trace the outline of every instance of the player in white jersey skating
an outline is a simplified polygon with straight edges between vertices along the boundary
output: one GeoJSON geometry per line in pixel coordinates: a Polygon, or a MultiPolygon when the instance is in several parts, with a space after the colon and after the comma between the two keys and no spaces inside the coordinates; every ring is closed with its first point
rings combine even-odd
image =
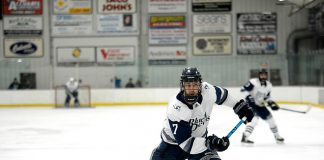
{"type": "Polygon", "coordinates": [[[256,116],[252,119],[251,123],[248,123],[243,134],[241,142],[244,143],[251,144],[255,143],[253,141],[249,140],[249,138],[258,122],[259,118],[260,117],[268,123],[271,130],[274,135],[275,139],[277,143],[283,143],[285,139],[281,137],[278,132],[278,128],[271,113],[266,107],[266,106],[270,106],[273,111],[278,111],[279,107],[271,98],[270,93],[271,95],[272,84],[266,79],[268,79],[268,75],[266,70],[262,68],[259,72],[259,77],[250,79],[243,87],[241,91],[245,93],[246,93],[246,100],[253,109],[256,114],[256,116]]]}
{"type": "Polygon", "coordinates": [[[78,97],[78,93],[79,83],[77,80],[72,77],[71,77],[69,81],[65,84],[65,88],[66,96],[65,103],[65,107],[69,107],[70,105],[70,101],[73,96],[74,99],[74,107],[79,107],[80,105],[78,97]]]}
{"type": "Polygon", "coordinates": [[[227,137],[220,138],[215,135],[208,136],[207,127],[209,123],[210,117],[214,104],[221,105],[225,105],[233,108],[234,112],[241,118],[246,117],[249,123],[252,119],[254,115],[251,107],[243,100],[238,101],[229,95],[226,89],[218,86],[214,86],[206,82],[202,82],[202,78],[197,68],[191,67],[183,69],[180,82],[180,92],[176,95],[173,96],[169,102],[167,110],[167,117],[164,122],[164,127],[161,133],[162,141],[158,147],[154,149],[151,156],[151,160],[186,160],[184,159],[193,160],[221,160],[216,151],[224,151],[229,147],[230,143],[227,137]]]}

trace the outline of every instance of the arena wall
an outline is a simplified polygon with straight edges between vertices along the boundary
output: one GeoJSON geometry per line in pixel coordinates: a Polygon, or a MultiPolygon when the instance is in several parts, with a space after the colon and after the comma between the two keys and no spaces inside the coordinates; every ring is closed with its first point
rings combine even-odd
{"type": "MultiPolygon", "coordinates": [[[[117,106],[132,105],[136,106],[143,105],[153,106],[160,105],[166,105],[170,97],[178,92],[180,90],[177,88],[143,88],[139,89],[91,89],[91,102],[92,106],[117,106]]],[[[0,107],[53,107],[55,101],[54,90],[23,90],[11,91],[5,90],[7,91],[0,91],[0,107]]],[[[304,104],[309,104],[315,106],[324,107],[323,100],[324,97],[320,97],[320,92],[323,92],[324,88],[314,87],[274,87],[272,93],[272,98],[279,103],[304,104]]],[[[240,87],[227,87],[227,88],[232,96],[238,98],[238,99],[244,97],[240,92],[240,87]]]]}

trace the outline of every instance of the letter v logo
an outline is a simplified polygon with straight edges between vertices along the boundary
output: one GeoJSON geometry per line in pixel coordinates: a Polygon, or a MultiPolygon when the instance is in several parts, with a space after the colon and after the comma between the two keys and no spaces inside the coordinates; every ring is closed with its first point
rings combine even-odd
{"type": "Polygon", "coordinates": [[[104,60],[108,59],[108,51],[107,53],[105,49],[102,49],[100,50],[103,57],[103,59],[106,59],[104,60]]]}

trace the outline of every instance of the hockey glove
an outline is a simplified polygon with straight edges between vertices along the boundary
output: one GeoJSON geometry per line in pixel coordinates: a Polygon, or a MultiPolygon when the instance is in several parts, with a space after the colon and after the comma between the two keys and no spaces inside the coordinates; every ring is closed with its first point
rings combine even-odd
{"type": "Polygon", "coordinates": [[[270,106],[273,111],[275,111],[279,110],[279,106],[273,101],[269,100],[271,101],[268,101],[268,105],[270,106]]]}
{"type": "Polygon", "coordinates": [[[227,137],[219,138],[215,135],[213,134],[212,136],[208,136],[206,139],[206,140],[205,144],[208,149],[212,151],[217,150],[215,151],[220,151],[220,152],[224,151],[229,147],[230,143],[228,138],[227,137]]]}
{"type": "Polygon", "coordinates": [[[254,113],[252,109],[244,100],[240,100],[238,103],[237,102],[233,108],[234,111],[239,117],[241,120],[244,116],[245,117],[247,118],[245,122],[244,121],[245,125],[247,122],[251,122],[252,118],[254,117],[254,113]]]}

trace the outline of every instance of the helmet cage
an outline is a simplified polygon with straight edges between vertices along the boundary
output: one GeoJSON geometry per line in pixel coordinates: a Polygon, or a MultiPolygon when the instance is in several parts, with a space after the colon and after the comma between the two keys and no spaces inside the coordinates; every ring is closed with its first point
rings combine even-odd
{"type": "Polygon", "coordinates": [[[182,73],[180,82],[180,86],[181,92],[183,92],[184,97],[185,101],[191,104],[195,103],[196,102],[198,98],[201,93],[201,86],[202,80],[201,76],[199,72],[196,68],[192,68],[188,67],[190,68],[185,68],[182,73]],[[194,95],[188,95],[185,90],[185,83],[188,82],[199,82],[198,93],[194,95]]]}
{"type": "Polygon", "coordinates": [[[264,81],[268,80],[268,73],[266,69],[261,69],[258,74],[258,77],[261,82],[266,82],[264,81]],[[266,75],[266,78],[260,76],[262,75],[266,75]]]}

